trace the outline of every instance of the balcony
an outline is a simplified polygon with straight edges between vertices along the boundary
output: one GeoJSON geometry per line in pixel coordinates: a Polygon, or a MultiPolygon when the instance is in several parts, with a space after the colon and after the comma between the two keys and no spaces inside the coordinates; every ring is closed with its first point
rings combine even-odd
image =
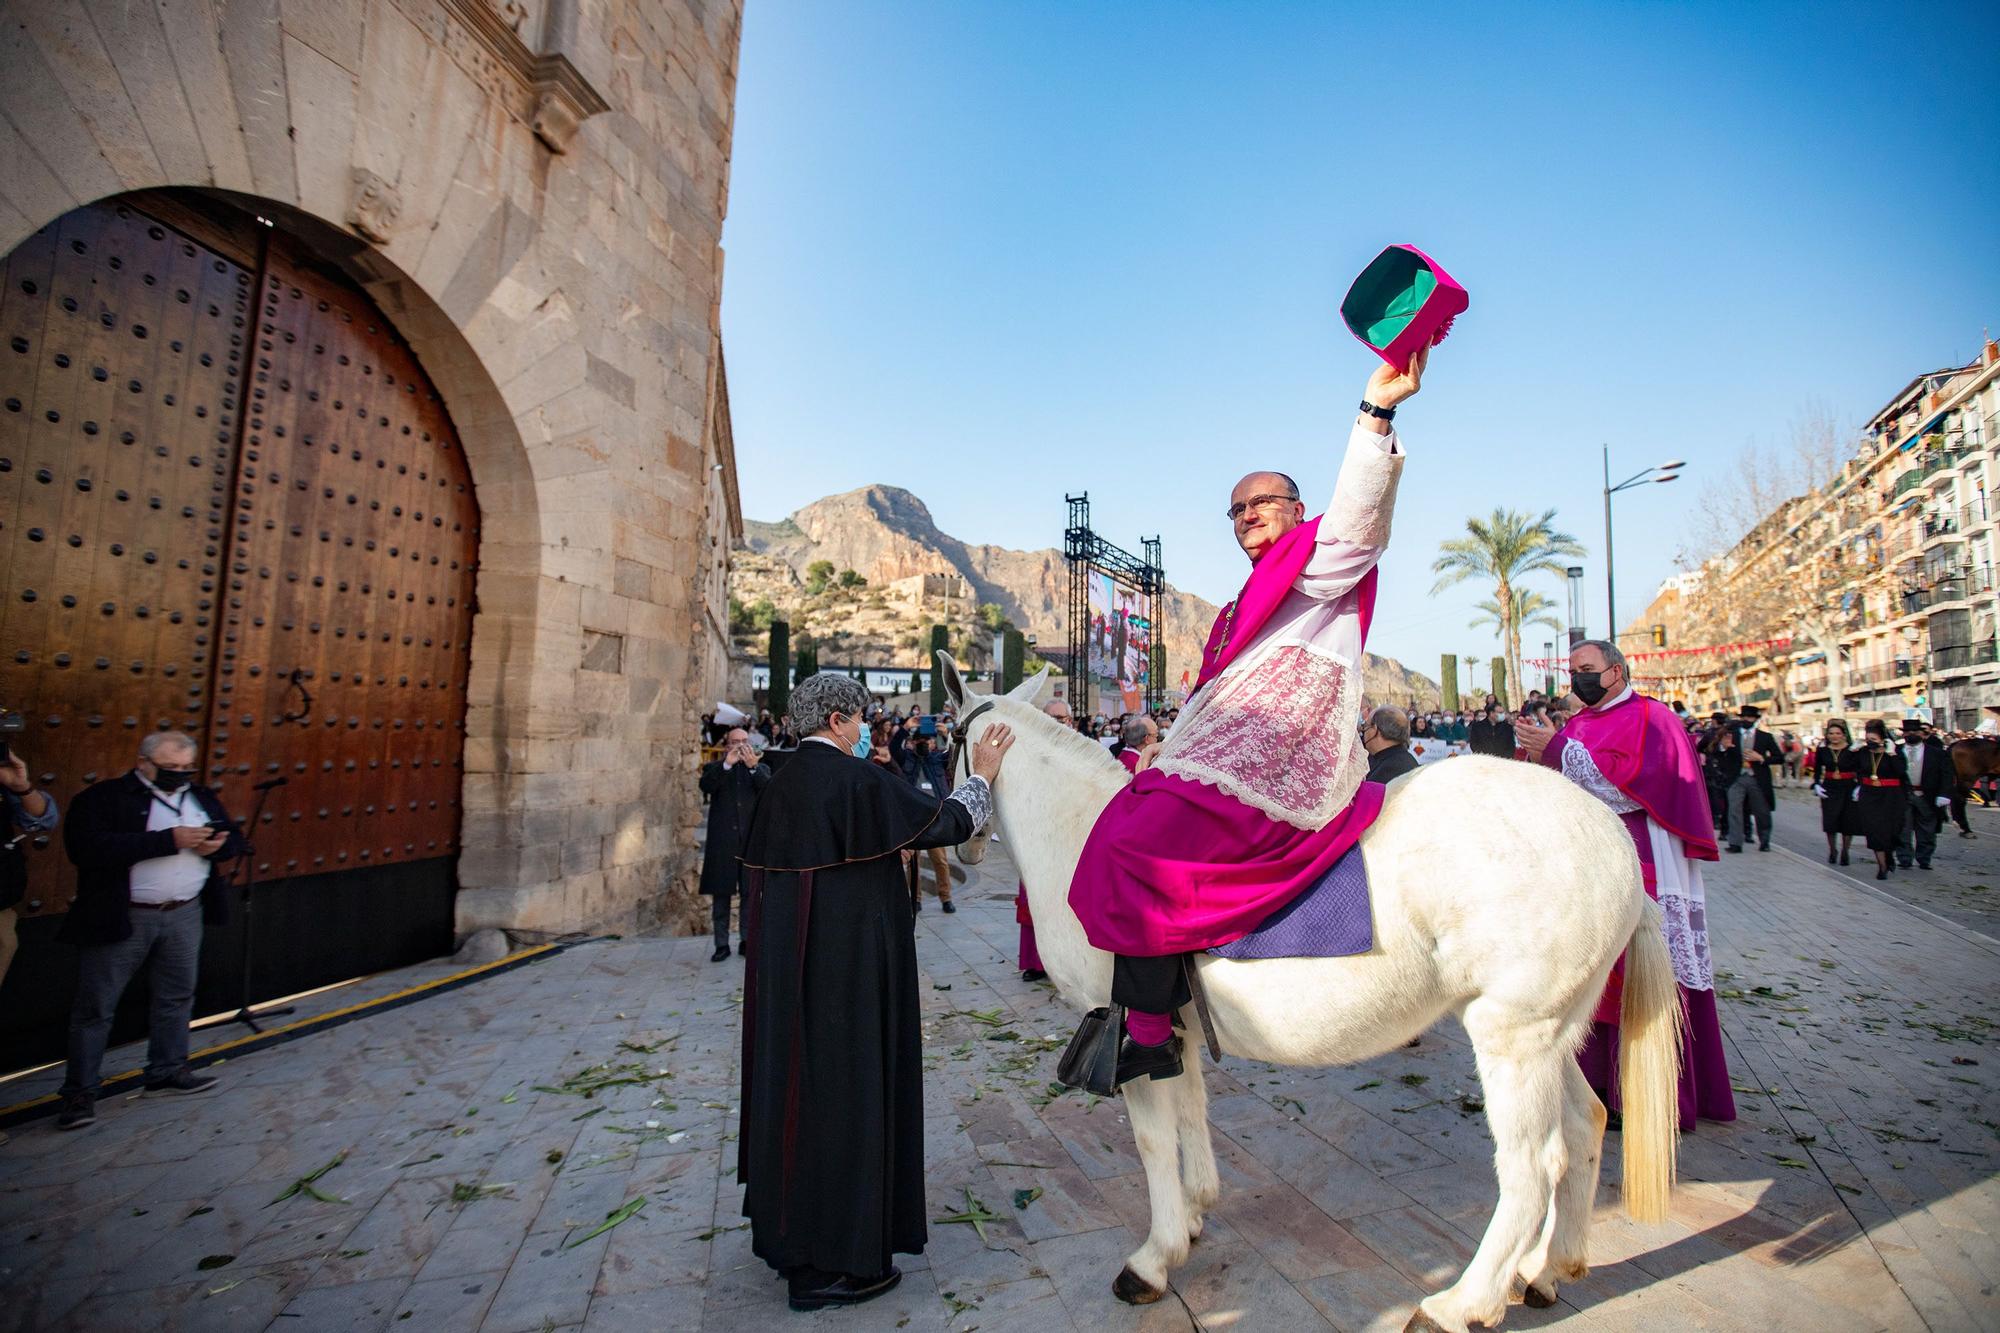
{"type": "Polygon", "coordinates": [[[1885,503],[1911,490],[1922,482],[1926,474],[1922,467],[1907,470],[1899,476],[1885,496],[1885,503]]]}
{"type": "Polygon", "coordinates": [[[1930,654],[1931,670],[1935,673],[1964,670],[2000,661],[2000,645],[1990,639],[1978,643],[1934,646],[1930,654]]]}

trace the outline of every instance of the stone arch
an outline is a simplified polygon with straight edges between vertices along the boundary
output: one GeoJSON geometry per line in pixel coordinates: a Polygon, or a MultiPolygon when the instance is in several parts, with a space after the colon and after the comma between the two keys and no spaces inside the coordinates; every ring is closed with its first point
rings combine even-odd
{"type": "MultiPolygon", "coordinates": [[[[523,434],[498,384],[464,332],[423,286],[373,245],[293,204],[211,188],[166,186],[142,191],[122,191],[93,202],[209,201],[270,222],[365,292],[413,350],[459,432],[482,521],[465,733],[465,846],[476,864],[495,847],[493,823],[507,824],[507,810],[520,800],[505,755],[510,736],[521,732],[531,683],[523,663],[532,663],[539,627],[539,502],[535,475],[523,434]]],[[[8,254],[30,234],[74,209],[67,208],[52,218],[34,220],[16,237],[11,228],[0,234],[0,255],[8,254]]],[[[487,888],[476,866],[468,883],[461,854],[461,885],[487,888]]]]}
{"type": "Polygon", "coordinates": [[[741,0],[615,0],[589,7],[549,0],[538,36],[520,8],[445,0],[329,0],[316,4],[155,6],[14,6],[0,81],[0,251],[73,208],[125,192],[188,189],[286,211],[286,226],[316,235],[416,350],[466,438],[484,515],[468,724],[458,927],[557,932],[647,922],[693,878],[693,697],[705,571],[723,557],[702,551],[702,521],[729,494],[709,484],[705,453],[717,417],[721,226],[728,172],[741,0]],[[623,640],[622,673],[580,667],[587,633],[623,640]],[[665,766],[686,781],[647,780],[665,766]]]}

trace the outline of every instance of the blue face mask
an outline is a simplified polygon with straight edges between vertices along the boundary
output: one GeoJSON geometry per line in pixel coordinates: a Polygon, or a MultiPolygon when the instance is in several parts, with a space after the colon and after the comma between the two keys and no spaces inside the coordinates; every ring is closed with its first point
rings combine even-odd
{"type": "Polygon", "coordinates": [[[853,748],[854,756],[866,759],[870,757],[872,750],[869,725],[865,722],[861,722],[858,738],[853,748]]]}

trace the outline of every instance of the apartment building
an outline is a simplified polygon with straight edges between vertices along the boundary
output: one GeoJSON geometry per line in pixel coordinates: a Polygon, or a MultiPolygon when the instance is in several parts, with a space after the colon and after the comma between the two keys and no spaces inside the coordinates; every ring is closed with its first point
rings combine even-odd
{"type": "Polygon", "coordinates": [[[1779,505],[1728,551],[1674,581],[1626,632],[1635,645],[1671,606],[1680,631],[1669,639],[1680,647],[1781,641],[1776,645],[1639,662],[1635,673],[1698,710],[1755,703],[1781,718],[1922,714],[1947,727],[1971,727],[1984,704],[2000,704],[2000,595],[1994,583],[2000,544],[1993,495],[2000,478],[2000,346],[1989,340],[1973,363],[1926,372],[1907,383],[1869,420],[1855,456],[1824,486],[1779,505]]]}

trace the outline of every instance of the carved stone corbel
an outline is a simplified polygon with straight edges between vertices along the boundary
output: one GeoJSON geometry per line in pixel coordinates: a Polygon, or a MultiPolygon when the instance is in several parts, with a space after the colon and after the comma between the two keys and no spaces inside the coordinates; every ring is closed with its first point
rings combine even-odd
{"type": "Polygon", "coordinates": [[[370,169],[358,167],[352,170],[353,193],[347,216],[348,224],[366,239],[379,245],[387,243],[399,221],[402,202],[395,186],[370,169]]]}

